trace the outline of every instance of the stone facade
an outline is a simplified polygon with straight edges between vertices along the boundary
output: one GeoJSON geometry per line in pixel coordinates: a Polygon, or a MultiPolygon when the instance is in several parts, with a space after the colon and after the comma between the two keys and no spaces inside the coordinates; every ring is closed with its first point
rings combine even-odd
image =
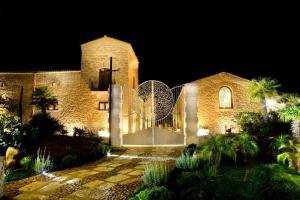
{"type": "Polygon", "coordinates": [[[247,89],[250,82],[249,80],[242,78],[226,72],[222,72],[217,74],[204,78],[191,82],[197,85],[198,91],[198,128],[207,128],[213,133],[225,133],[225,129],[230,129],[231,127],[231,132],[238,132],[238,128],[234,117],[238,112],[249,111],[255,111],[259,112],[261,108],[259,103],[251,101],[247,93],[247,89]],[[226,87],[231,90],[232,98],[232,108],[219,108],[219,91],[221,87],[226,87]]]}
{"type": "MultiPolygon", "coordinates": [[[[138,120],[132,110],[133,103],[132,99],[133,93],[138,86],[138,60],[130,44],[106,36],[101,38],[81,45],[82,53],[81,66],[81,70],[77,71],[29,72],[27,73],[0,73],[0,95],[5,95],[11,99],[10,110],[22,117],[22,122],[25,123],[29,121],[32,116],[38,112],[34,106],[30,105],[31,101],[31,96],[34,89],[43,86],[47,86],[58,100],[58,104],[55,110],[48,111],[52,116],[60,120],[66,127],[70,135],[75,127],[86,128],[95,132],[102,130],[108,130],[108,110],[99,110],[99,102],[109,102],[109,95],[107,89],[103,90],[101,86],[100,78],[104,70],[108,70],[110,63],[109,57],[112,57],[113,71],[113,81],[116,86],[114,90],[119,92],[113,93],[118,102],[113,102],[113,121],[116,124],[112,126],[112,138],[116,138],[111,142],[117,146],[123,146],[122,140],[132,142],[137,140],[137,136],[130,135],[122,137],[123,135],[136,132],[135,124],[138,120]],[[115,113],[116,108],[119,113],[115,113]]],[[[209,129],[213,133],[223,133],[231,128],[231,132],[238,132],[237,127],[234,117],[238,112],[247,111],[259,111],[260,107],[259,103],[250,101],[247,95],[248,80],[222,71],[221,73],[197,80],[178,88],[178,97],[172,112],[177,119],[173,118],[173,129],[168,129],[168,134],[159,127],[156,128],[158,137],[162,140],[157,142],[162,145],[162,141],[171,141],[175,144],[179,140],[181,145],[193,142],[198,139],[197,132],[199,128],[209,129]],[[220,108],[219,99],[219,92],[221,87],[227,87],[231,92],[232,107],[228,108],[220,108]],[[165,137],[174,137],[173,140],[169,140],[165,137]]],[[[151,132],[141,126],[140,131],[146,130],[140,136],[144,134],[146,139],[151,132]]],[[[141,143],[148,144],[147,142],[137,141],[141,143]]]]}
{"type": "MultiPolygon", "coordinates": [[[[109,102],[108,91],[103,91],[98,88],[99,82],[99,71],[103,68],[109,68],[109,58],[112,57],[113,63],[113,69],[119,69],[113,75],[113,82],[122,87],[123,94],[122,101],[123,114],[127,114],[130,110],[129,98],[129,92],[138,85],[138,61],[130,44],[105,36],[101,38],[81,45],[82,51],[81,71],[64,71],[42,72],[20,73],[0,73],[0,95],[4,94],[13,100],[14,113],[22,116],[23,123],[27,123],[32,116],[38,112],[34,106],[30,105],[32,93],[36,87],[47,86],[58,100],[58,104],[55,110],[47,111],[54,117],[60,120],[66,126],[69,133],[72,133],[73,127],[86,128],[93,131],[108,130],[108,110],[99,110],[99,102],[109,102]]],[[[128,122],[124,120],[123,127],[129,127],[128,122]]]]}

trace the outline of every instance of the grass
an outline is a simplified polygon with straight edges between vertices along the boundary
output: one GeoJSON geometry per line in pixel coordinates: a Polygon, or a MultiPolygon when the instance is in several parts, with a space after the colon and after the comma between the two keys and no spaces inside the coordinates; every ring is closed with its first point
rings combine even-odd
{"type": "Polygon", "coordinates": [[[37,174],[33,171],[29,170],[18,170],[20,171],[16,171],[9,173],[5,176],[4,183],[8,183],[12,181],[16,181],[22,179],[36,175],[37,174]]]}
{"type": "Polygon", "coordinates": [[[154,161],[156,162],[152,162],[146,163],[145,168],[144,174],[143,176],[144,184],[150,187],[153,186],[160,186],[166,183],[167,183],[169,177],[170,169],[166,161],[154,161]]]}

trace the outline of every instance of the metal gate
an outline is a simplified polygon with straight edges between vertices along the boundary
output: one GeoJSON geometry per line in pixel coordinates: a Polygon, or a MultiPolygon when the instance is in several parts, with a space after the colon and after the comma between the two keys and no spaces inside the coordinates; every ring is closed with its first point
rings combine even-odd
{"type": "Polygon", "coordinates": [[[183,85],[175,87],[171,89],[161,81],[152,80],[141,83],[137,89],[131,92],[131,113],[123,118],[127,118],[129,130],[128,133],[123,135],[123,145],[184,145],[184,110],[183,89],[183,85]]]}

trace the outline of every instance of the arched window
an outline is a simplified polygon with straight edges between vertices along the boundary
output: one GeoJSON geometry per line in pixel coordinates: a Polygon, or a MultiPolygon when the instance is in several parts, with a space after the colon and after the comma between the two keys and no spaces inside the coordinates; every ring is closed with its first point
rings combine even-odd
{"type": "Polygon", "coordinates": [[[219,91],[219,107],[222,108],[231,108],[233,107],[232,102],[232,94],[231,90],[227,87],[221,87],[219,91]]]}

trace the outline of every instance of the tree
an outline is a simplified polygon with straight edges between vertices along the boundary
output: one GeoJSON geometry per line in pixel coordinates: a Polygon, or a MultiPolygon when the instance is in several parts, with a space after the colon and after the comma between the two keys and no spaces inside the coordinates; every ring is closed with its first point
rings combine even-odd
{"type": "Polygon", "coordinates": [[[11,99],[4,94],[0,94],[0,108],[7,110],[8,110],[10,106],[9,105],[9,104],[11,100],[11,99]]]}
{"type": "Polygon", "coordinates": [[[0,115],[0,155],[5,155],[6,150],[9,146],[16,147],[20,147],[21,145],[22,136],[23,134],[21,130],[21,125],[20,118],[16,116],[14,116],[3,114],[5,115],[0,115]]]}
{"type": "Polygon", "coordinates": [[[279,93],[277,93],[277,88],[280,87],[280,84],[275,80],[271,78],[267,77],[261,77],[257,79],[252,79],[249,86],[249,95],[251,99],[255,100],[259,100],[261,104],[263,113],[263,117],[265,122],[268,121],[268,114],[266,104],[266,98],[270,97],[275,96],[279,93]]]}
{"type": "Polygon", "coordinates": [[[47,87],[38,87],[40,88],[36,88],[32,96],[32,100],[31,104],[36,106],[37,108],[41,110],[42,113],[46,113],[47,108],[52,105],[54,105],[58,103],[57,99],[53,96],[52,97],[51,93],[47,87]]]}

